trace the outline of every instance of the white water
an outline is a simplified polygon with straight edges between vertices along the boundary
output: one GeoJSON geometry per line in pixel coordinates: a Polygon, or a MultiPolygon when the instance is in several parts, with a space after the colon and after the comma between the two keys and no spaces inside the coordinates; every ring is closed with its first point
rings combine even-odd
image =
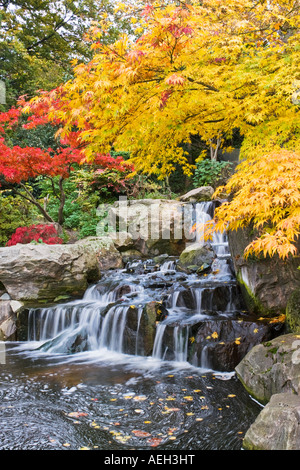
{"type": "MultiPolygon", "coordinates": [[[[114,354],[128,354],[124,344],[124,340],[128,327],[128,314],[136,320],[130,326],[135,348],[130,354],[143,357],[143,338],[139,335],[145,304],[153,300],[159,300],[165,292],[167,318],[157,324],[152,352],[152,359],[164,360],[169,356],[175,361],[184,363],[188,361],[188,352],[190,327],[216,314],[214,295],[219,285],[225,283],[229,292],[229,300],[223,307],[222,315],[231,315],[235,310],[234,298],[231,284],[234,280],[228,262],[229,254],[226,234],[215,234],[211,244],[216,254],[211,273],[201,278],[191,274],[184,283],[177,282],[176,260],[165,260],[157,272],[144,274],[129,274],[126,269],[110,274],[102,281],[86,290],[82,300],[71,302],[53,307],[30,311],[29,320],[28,340],[42,344],[48,353],[63,353],[68,344],[75,344],[79,336],[84,346],[83,351],[90,351],[114,354]],[[154,289],[148,287],[149,280],[158,279],[162,283],[172,280],[174,287],[168,295],[168,288],[154,289]],[[181,291],[189,288],[193,307],[186,305],[181,291]]],[[[212,202],[196,204],[196,223],[206,223],[211,219],[212,202]]],[[[131,272],[143,264],[139,261],[129,264],[131,272]]],[[[203,350],[203,363],[207,366],[209,362],[203,350]]],[[[145,264],[151,267],[151,260],[145,264]]]]}

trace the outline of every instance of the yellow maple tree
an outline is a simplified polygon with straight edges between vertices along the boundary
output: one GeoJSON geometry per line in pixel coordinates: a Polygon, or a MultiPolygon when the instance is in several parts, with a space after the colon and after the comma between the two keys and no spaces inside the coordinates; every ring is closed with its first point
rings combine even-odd
{"type": "Polygon", "coordinates": [[[123,4],[116,6],[135,19],[140,36],[137,40],[125,35],[109,46],[100,40],[105,34],[106,22],[92,31],[94,57],[89,63],[74,65],[74,78],[63,87],[62,103],[58,117],[66,123],[62,132],[67,133],[75,126],[82,130],[81,137],[86,146],[86,156],[91,160],[96,152],[108,152],[113,147],[117,150],[125,150],[131,152],[131,159],[138,171],[155,174],[162,178],[169,175],[179,164],[188,175],[192,171],[182,144],[190,141],[192,135],[197,135],[209,142],[221,135],[229,135],[237,127],[245,138],[243,153],[251,154],[288,139],[295,140],[293,131],[299,122],[296,104],[300,78],[298,69],[299,59],[298,31],[299,23],[299,5],[297,0],[260,1],[246,0],[231,0],[225,3],[220,0],[211,0],[179,2],[157,0],[150,2],[135,2],[133,9],[123,4]]]}

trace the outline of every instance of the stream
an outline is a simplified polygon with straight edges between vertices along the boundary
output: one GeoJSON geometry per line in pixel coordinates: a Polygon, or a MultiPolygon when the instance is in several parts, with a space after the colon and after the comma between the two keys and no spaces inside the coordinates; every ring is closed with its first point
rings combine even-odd
{"type": "MultiPolygon", "coordinates": [[[[216,256],[212,269],[200,276],[196,273],[188,274],[177,268],[177,258],[167,257],[156,263],[153,259],[129,261],[124,269],[106,272],[97,284],[90,286],[82,299],[28,311],[28,341],[5,343],[5,359],[0,365],[0,450],[75,450],[82,449],[119,451],[134,450],[241,450],[243,436],[261,410],[261,406],[250,398],[232,370],[217,370],[210,358],[209,348],[194,345],[197,329],[208,321],[234,320],[244,314],[237,293],[236,281],[231,268],[226,235],[218,234],[212,241],[216,256]],[[150,304],[160,308],[161,317],[155,323],[155,332],[144,307],[150,304]]],[[[202,217],[210,219],[211,203],[197,205],[202,217]]]]}

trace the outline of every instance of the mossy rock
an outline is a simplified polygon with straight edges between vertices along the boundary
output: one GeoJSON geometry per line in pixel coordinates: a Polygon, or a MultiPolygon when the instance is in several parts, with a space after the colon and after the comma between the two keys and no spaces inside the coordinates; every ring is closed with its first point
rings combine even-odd
{"type": "Polygon", "coordinates": [[[300,334],[300,289],[298,289],[293,292],[289,298],[287,303],[286,314],[286,323],[289,330],[291,332],[298,334],[300,334]]]}

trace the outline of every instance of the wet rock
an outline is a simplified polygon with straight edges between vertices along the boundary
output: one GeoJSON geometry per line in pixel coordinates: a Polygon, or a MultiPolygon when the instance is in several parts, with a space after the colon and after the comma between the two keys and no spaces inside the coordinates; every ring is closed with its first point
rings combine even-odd
{"type": "Polygon", "coordinates": [[[279,325],[274,326],[266,323],[253,320],[241,319],[234,320],[224,318],[216,320],[207,320],[198,323],[191,328],[190,333],[192,344],[189,355],[189,360],[192,364],[210,368],[220,371],[233,371],[246,355],[254,346],[270,339],[279,334],[279,325]]]}
{"type": "Polygon", "coordinates": [[[153,301],[142,307],[140,307],[133,305],[128,308],[126,318],[126,324],[124,332],[123,347],[124,353],[129,354],[147,356],[151,355],[155,337],[155,329],[157,317],[163,312],[163,307],[159,302],[153,301]]]}
{"type": "Polygon", "coordinates": [[[272,396],[270,401],[260,413],[245,435],[243,442],[243,448],[249,450],[299,450],[300,446],[300,396],[290,393],[280,393],[272,396]]]}
{"type": "Polygon", "coordinates": [[[276,257],[270,258],[250,258],[246,260],[243,256],[244,251],[246,247],[256,236],[250,227],[228,233],[229,246],[237,279],[240,284],[248,310],[261,316],[272,316],[276,315],[280,312],[285,313],[288,299],[295,290],[300,289],[300,271],[297,269],[300,264],[300,256],[291,257],[287,260],[281,260],[276,257]]]}
{"type": "Polygon", "coordinates": [[[261,403],[266,404],[270,399],[273,394],[289,392],[299,394],[300,392],[300,338],[294,334],[286,334],[277,337],[269,341],[267,341],[252,348],[235,369],[238,377],[250,395],[251,395],[261,403]]]}
{"type": "Polygon", "coordinates": [[[206,266],[206,270],[210,266],[211,266],[215,257],[215,254],[211,246],[208,244],[193,243],[186,248],[180,255],[177,266],[182,270],[187,273],[191,272],[195,272],[204,265],[206,266]]]}

